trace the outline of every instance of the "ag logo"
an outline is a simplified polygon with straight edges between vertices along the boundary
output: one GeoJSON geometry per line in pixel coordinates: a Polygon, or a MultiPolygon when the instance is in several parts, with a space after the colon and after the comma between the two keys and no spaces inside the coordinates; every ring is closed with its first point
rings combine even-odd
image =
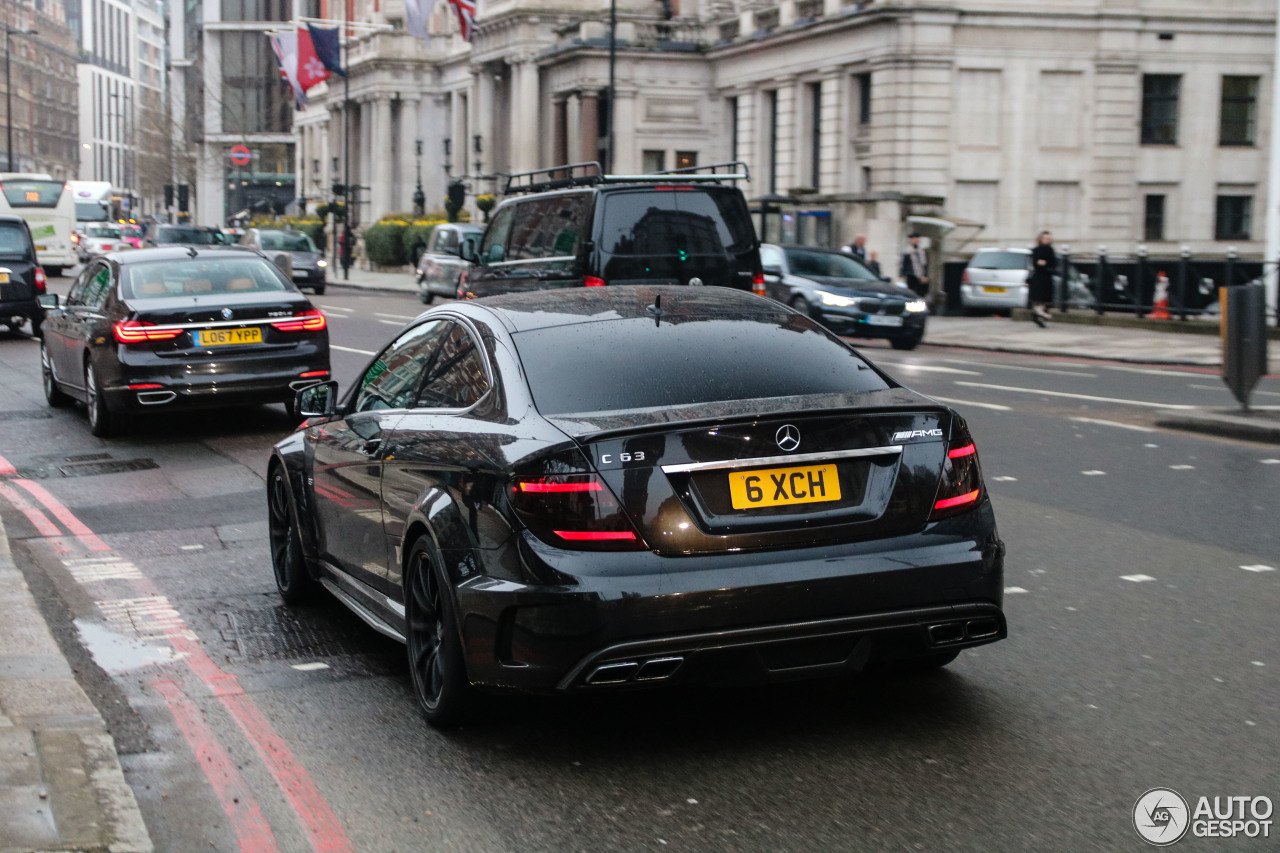
{"type": "Polygon", "coordinates": [[[1156,846],[1168,846],[1178,841],[1186,834],[1190,821],[1189,809],[1186,802],[1177,792],[1167,788],[1153,788],[1144,793],[1135,804],[1133,812],[1133,822],[1136,830],[1145,841],[1156,846]]]}

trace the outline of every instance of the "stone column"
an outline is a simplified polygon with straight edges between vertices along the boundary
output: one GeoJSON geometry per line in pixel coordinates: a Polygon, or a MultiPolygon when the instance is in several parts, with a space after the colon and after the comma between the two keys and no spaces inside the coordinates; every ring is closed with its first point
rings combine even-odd
{"type": "Polygon", "coordinates": [[[521,57],[513,66],[511,91],[512,109],[512,121],[510,139],[511,169],[515,172],[524,172],[539,168],[541,164],[540,146],[539,71],[537,64],[531,57],[521,57]]]}
{"type": "MultiPolygon", "coordinates": [[[[392,107],[389,95],[378,95],[372,101],[371,141],[366,151],[372,162],[372,179],[370,183],[368,216],[371,222],[392,211],[395,194],[392,187],[394,150],[395,143],[392,133],[392,107]]],[[[404,142],[400,140],[401,147],[404,142]]]]}
{"type": "Polygon", "coordinates": [[[599,144],[598,135],[598,93],[594,90],[579,92],[580,109],[581,147],[579,154],[579,161],[596,161],[599,156],[598,148],[599,144]]]}
{"type": "Polygon", "coordinates": [[[469,173],[474,167],[474,162],[480,158],[482,173],[493,173],[497,167],[494,157],[497,147],[494,132],[494,88],[493,71],[486,65],[473,66],[473,94],[471,131],[458,150],[465,160],[465,167],[461,169],[461,173],[469,173]],[[483,150],[479,156],[475,153],[473,136],[479,134],[482,138],[483,150]]]}
{"type": "Polygon", "coordinates": [[[638,174],[641,168],[636,142],[635,128],[636,124],[636,103],[637,89],[633,87],[620,87],[616,89],[615,128],[615,144],[617,149],[614,153],[610,171],[615,174],[638,174]]]}
{"type": "Polygon", "coordinates": [[[392,203],[397,209],[413,210],[413,194],[417,186],[418,178],[418,158],[416,152],[417,141],[421,138],[423,153],[422,160],[424,170],[434,161],[430,156],[432,141],[424,137],[420,118],[422,106],[420,97],[416,95],[401,98],[399,129],[396,135],[400,140],[398,163],[398,183],[392,194],[392,203]]]}
{"type": "Polygon", "coordinates": [[[552,101],[553,108],[552,117],[552,165],[561,165],[569,162],[568,151],[567,100],[565,94],[555,94],[552,101]]]}

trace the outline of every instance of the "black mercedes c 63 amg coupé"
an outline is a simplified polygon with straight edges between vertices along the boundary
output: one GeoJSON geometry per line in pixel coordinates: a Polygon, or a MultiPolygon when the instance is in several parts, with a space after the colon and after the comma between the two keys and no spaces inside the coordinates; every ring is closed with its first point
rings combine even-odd
{"type": "Polygon", "coordinates": [[[810,318],[771,300],[730,289],[639,286],[514,294],[442,306],[417,317],[377,356],[340,401],[333,381],[304,389],[297,404],[308,422],[274,448],[268,474],[270,548],[278,589],[289,603],[322,586],[378,631],[406,643],[414,688],[429,721],[446,725],[465,719],[478,690],[594,691],[678,683],[753,683],[854,673],[868,668],[945,666],[962,650],[1007,636],[1002,606],[1003,551],[972,437],[957,412],[901,386],[810,318]]]}

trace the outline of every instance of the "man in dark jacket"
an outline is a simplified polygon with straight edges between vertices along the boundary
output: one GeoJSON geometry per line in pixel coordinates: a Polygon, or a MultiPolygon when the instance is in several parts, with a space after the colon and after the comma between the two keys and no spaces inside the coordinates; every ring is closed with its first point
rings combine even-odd
{"type": "Polygon", "coordinates": [[[927,252],[920,244],[920,234],[912,233],[909,238],[910,244],[907,250],[902,257],[900,267],[900,273],[911,290],[922,297],[927,296],[929,291],[928,262],[927,252]]]}

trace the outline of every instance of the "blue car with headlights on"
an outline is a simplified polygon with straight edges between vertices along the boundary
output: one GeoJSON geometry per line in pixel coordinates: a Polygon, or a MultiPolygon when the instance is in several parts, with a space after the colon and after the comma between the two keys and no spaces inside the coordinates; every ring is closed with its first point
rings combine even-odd
{"type": "Polygon", "coordinates": [[[910,290],[882,279],[853,257],[838,251],[804,246],[761,244],[760,251],[767,295],[808,315],[840,335],[864,338],[887,339],[895,349],[913,350],[924,336],[927,314],[927,304],[910,290]]]}

